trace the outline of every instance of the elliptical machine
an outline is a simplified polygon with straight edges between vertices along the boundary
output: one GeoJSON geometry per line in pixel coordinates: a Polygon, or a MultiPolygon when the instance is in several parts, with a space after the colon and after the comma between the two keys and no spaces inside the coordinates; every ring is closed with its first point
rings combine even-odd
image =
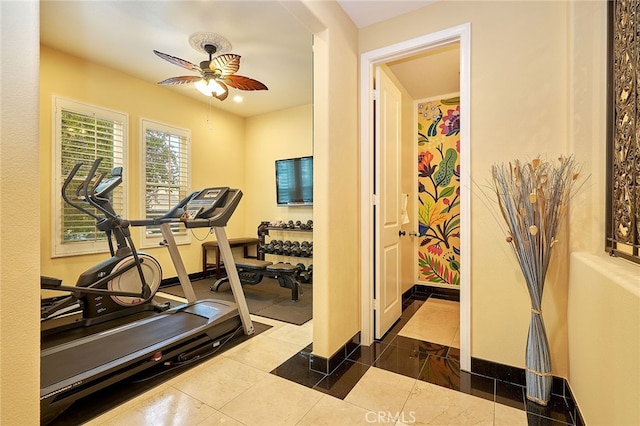
{"type": "Polygon", "coordinates": [[[79,276],[75,286],[66,286],[57,278],[41,277],[41,289],[69,291],[70,295],[41,308],[41,323],[70,311],[77,311],[78,305],[82,312],[81,318],[75,320],[72,326],[88,326],[135,313],[148,310],[163,311],[169,308],[169,304],[161,305],[154,304],[152,299],[161,282],[162,274],[160,265],[155,258],[145,253],[136,251],[130,232],[130,222],[116,214],[110,200],[111,193],[122,183],[122,167],[114,167],[110,177],[105,180],[105,173],[96,173],[102,159],[98,158],[94,161],[90,170],[75,192],[75,201],[66,192],[82,166],[82,162],[77,163],[67,177],[62,187],[62,197],[67,204],[96,219],[96,228],[106,234],[111,257],[88,269],[79,276]],[[103,214],[99,216],[79,203],[87,204],[103,214]],[[114,248],[113,238],[116,243],[114,248]]]}

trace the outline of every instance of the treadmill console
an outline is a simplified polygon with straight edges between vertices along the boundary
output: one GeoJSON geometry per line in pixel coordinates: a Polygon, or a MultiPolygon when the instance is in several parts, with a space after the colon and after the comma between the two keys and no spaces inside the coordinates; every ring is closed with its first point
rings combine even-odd
{"type": "Polygon", "coordinates": [[[204,189],[191,198],[184,208],[184,213],[181,219],[206,219],[212,216],[217,208],[222,207],[226,196],[229,191],[229,187],[213,187],[204,189]]]}

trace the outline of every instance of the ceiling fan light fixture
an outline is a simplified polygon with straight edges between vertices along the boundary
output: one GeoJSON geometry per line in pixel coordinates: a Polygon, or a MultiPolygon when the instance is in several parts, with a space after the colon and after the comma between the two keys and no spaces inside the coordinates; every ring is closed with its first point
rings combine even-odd
{"type": "Polygon", "coordinates": [[[207,82],[204,78],[194,83],[194,85],[203,95],[208,96],[215,96],[217,97],[223,94],[225,90],[220,84],[213,79],[209,79],[207,82]]]}

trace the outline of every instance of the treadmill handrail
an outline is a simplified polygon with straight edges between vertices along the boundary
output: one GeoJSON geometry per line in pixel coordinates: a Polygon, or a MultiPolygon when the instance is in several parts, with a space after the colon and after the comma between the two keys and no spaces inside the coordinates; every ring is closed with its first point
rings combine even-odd
{"type": "Polygon", "coordinates": [[[130,219],[129,221],[130,225],[135,227],[140,226],[147,226],[160,225],[163,223],[175,221],[181,217],[184,212],[184,208],[192,199],[195,196],[201,192],[200,190],[191,193],[168,211],[168,212],[163,215],[159,217],[152,218],[136,219],[130,219]]]}
{"type": "Polygon", "coordinates": [[[196,191],[188,196],[164,215],[156,218],[134,219],[129,219],[130,225],[135,227],[161,225],[165,223],[177,223],[181,222],[185,224],[186,228],[213,227],[224,227],[236,209],[243,195],[241,189],[229,189],[225,205],[215,208],[213,216],[207,218],[187,219],[183,219],[184,208],[193,197],[202,191],[196,191]]]}
{"type": "Polygon", "coordinates": [[[213,215],[207,218],[188,219],[182,220],[187,228],[210,227],[225,227],[228,221],[234,212],[243,195],[242,191],[239,189],[229,189],[226,201],[224,205],[215,209],[213,215]]]}

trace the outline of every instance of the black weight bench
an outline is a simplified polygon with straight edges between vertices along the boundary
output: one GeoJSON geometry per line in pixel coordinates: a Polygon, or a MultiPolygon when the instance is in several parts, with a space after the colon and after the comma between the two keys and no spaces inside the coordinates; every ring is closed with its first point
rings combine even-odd
{"type": "MultiPolygon", "coordinates": [[[[268,261],[246,258],[242,259],[236,259],[235,264],[240,278],[241,284],[254,285],[258,284],[262,281],[263,277],[267,277],[277,279],[281,287],[291,289],[291,300],[295,302],[302,293],[302,290],[296,277],[299,267],[289,263],[280,263],[274,264],[268,261]]],[[[217,280],[211,288],[211,291],[217,292],[222,284],[228,281],[228,277],[224,277],[217,280]]]]}

